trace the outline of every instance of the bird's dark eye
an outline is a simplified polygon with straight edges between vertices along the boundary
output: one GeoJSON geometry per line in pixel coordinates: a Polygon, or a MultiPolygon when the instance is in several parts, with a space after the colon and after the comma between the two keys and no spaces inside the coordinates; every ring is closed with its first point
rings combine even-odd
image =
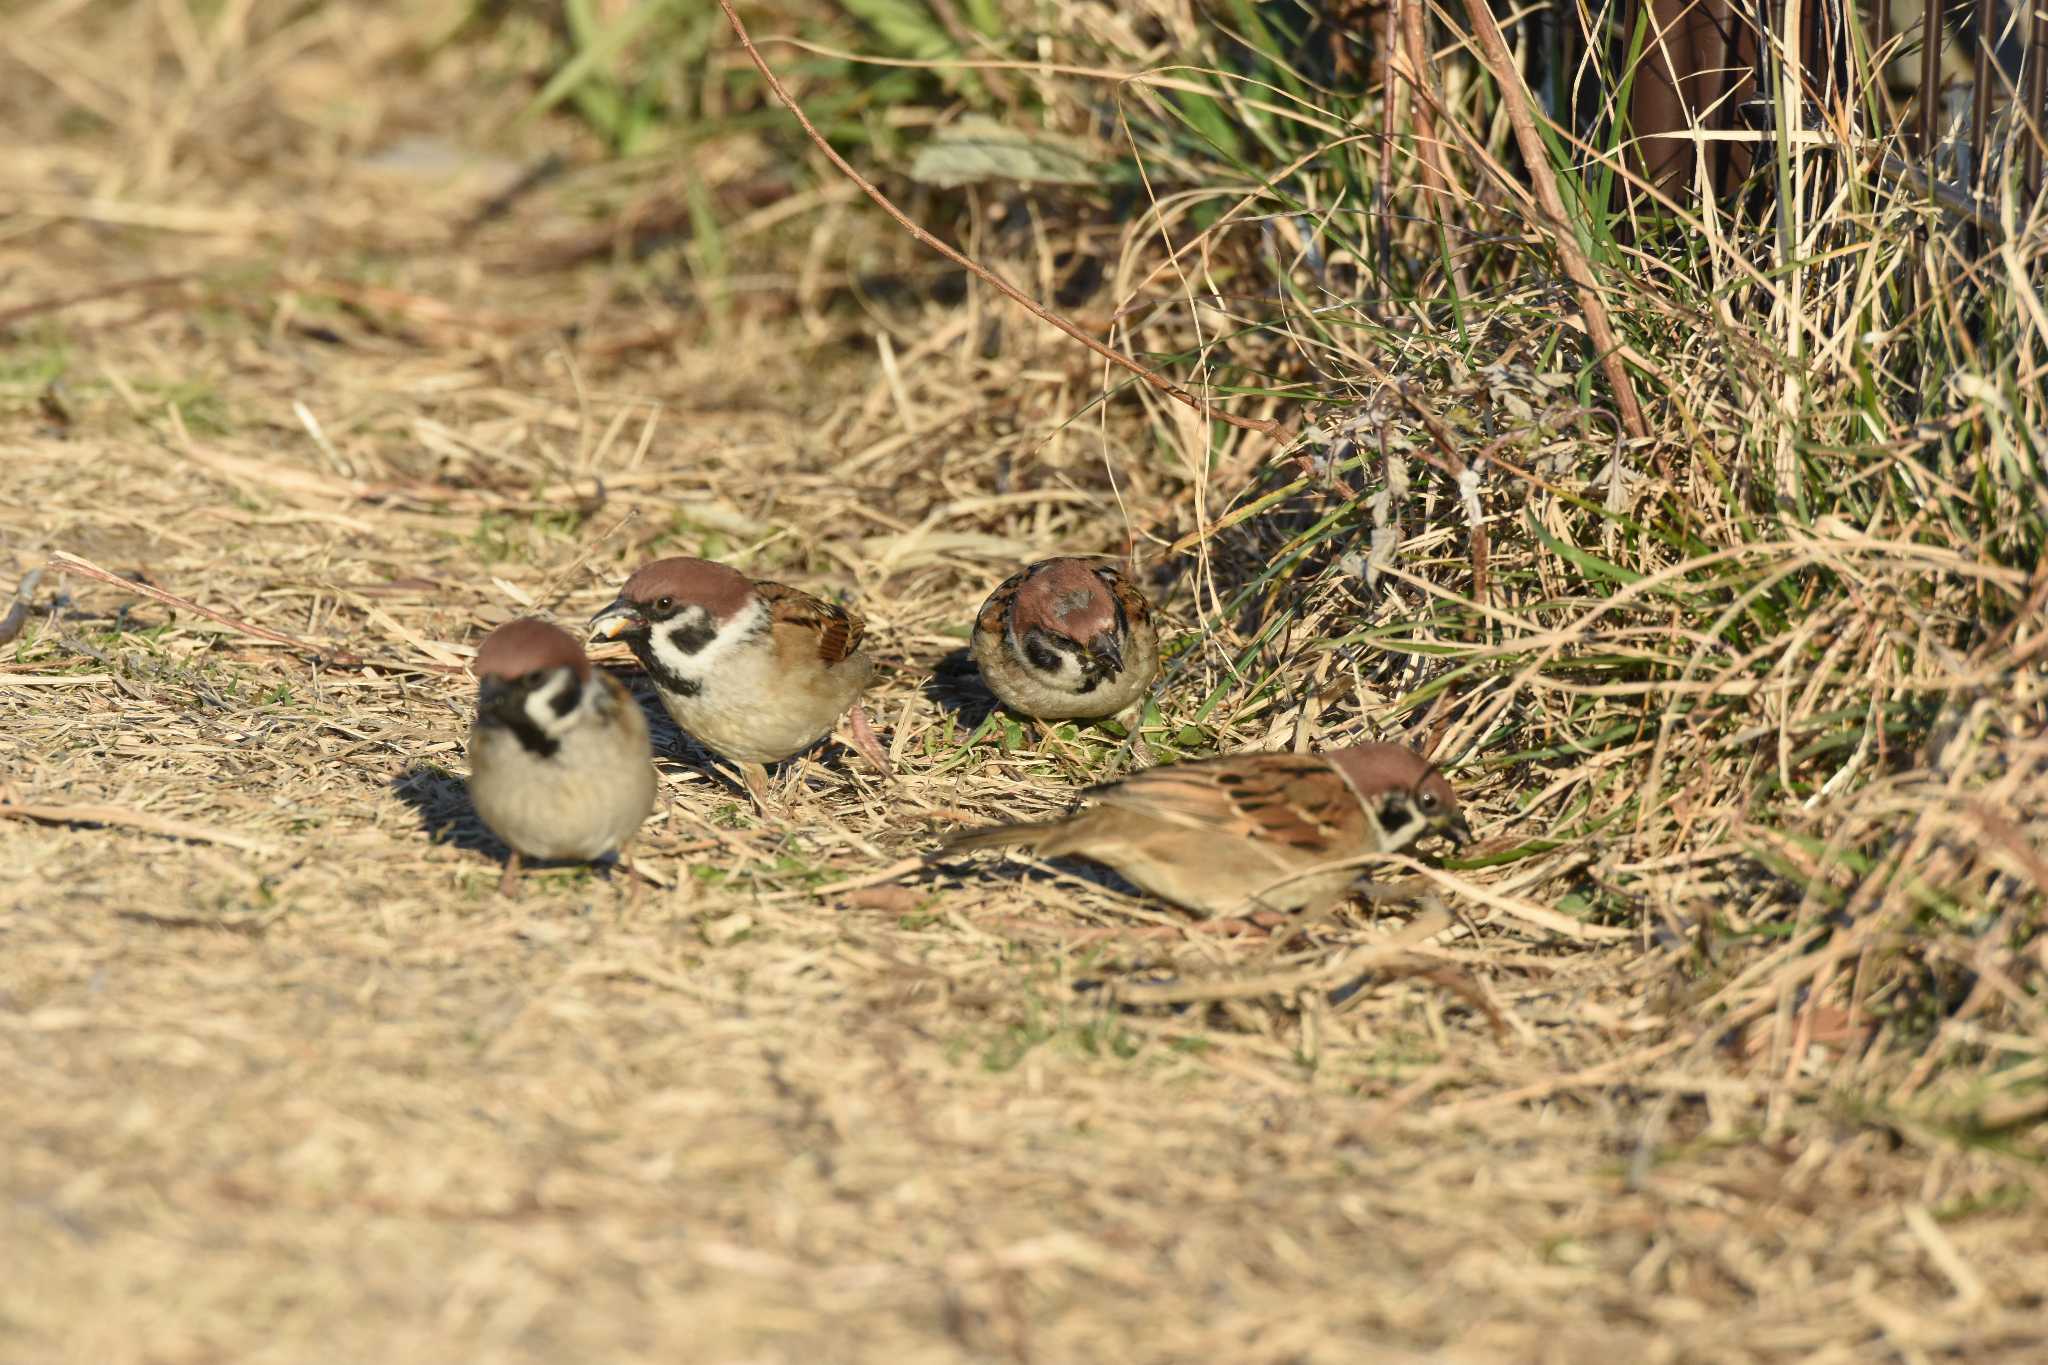
{"type": "Polygon", "coordinates": [[[1426,811],[1434,811],[1439,805],[1439,798],[1432,792],[1422,792],[1419,799],[1422,809],[1426,811]]]}
{"type": "Polygon", "coordinates": [[[665,614],[673,610],[674,606],[674,597],[665,595],[658,599],[654,606],[657,612],[665,614]]]}

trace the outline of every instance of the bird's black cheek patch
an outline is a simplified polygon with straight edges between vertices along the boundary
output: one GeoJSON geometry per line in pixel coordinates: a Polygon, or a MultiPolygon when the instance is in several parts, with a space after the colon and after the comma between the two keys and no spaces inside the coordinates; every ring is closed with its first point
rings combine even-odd
{"type": "Polygon", "coordinates": [[[571,679],[568,684],[559,690],[548,703],[551,710],[559,717],[566,717],[580,704],[583,694],[583,685],[579,680],[571,679]]]}
{"type": "Polygon", "coordinates": [[[696,697],[701,691],[701,685],[698,681],[684,677],[671,669],[655,649],[646,635],[629,639],[629,647],[650,678],[664,691],[687,697],[696,697]]]}
{"type": "Polygon", "coordinates": [[[1057,673],[1061,670],[1064,659],[1062,652],[1050,644],[1042,631],[1033,628],[1022,641],[1025,659],[1034,667],[1044,672],[1057,673]]]}
{"type": "Polygon", "coordinates": [[[552,758],[559,750],[559,743],[538,726],[522,707],[501,709],[496,718],[505,728],[510,730],[525,750],[540,758],[552,758]]]}
{"type": "Polygon", "coordinates": [[[1022,639],[1022,648],[1026,661],[1040,672],[1059,677],[1066,673],[1069,665],[1079,677],[1069,688],[1075,695],[1085,695],[1093,691],[1110,676],[1111,671],[1105,663],[1076,642],[1060,639],[1041,629],[1033,628],[1022,639]]]}
{"type": "Polygon", "coordinates": [[[551,758],[559,751],[559,745],[557,741],[529,723],[513,727],[523,747],[541,758],[551,758]]]}
{"type": "Polygon", "coordinates": [[[683,655],[694,655],[709,645],[717,637],[717,630],[701,612],[696,612],[669,630],[666,639],[683,655]]]}
{"type": "Polygon", "coordinates": [[[1414,822],[1417,816],[1410,804],[1401,800],[1391,800],[1383,804],[1380,815],[1380,825],[1387,834],[1395,834],[1414,822]]]}
{"type": "Polygon", "coordinates": [[[674,671],[658,656],[650,652],[640,658],[649,675],[661,690],[685,697],[696,697],[702,692],[701,681],[686,677],[674,671]]]}

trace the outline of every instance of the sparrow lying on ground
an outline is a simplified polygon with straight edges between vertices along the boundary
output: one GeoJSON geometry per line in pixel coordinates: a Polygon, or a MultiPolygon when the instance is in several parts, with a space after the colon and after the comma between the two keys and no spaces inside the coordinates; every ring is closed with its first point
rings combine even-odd
{"type": "Polygon", "coordinates": [[[1115,715],[1140,700],[1159,670],[1158,636],[1146,598],[1109,559],[1060,556],[1031,564],[999,585],[981,608],[972,633],[971,652],[990,691],[1010,710],[1038,719],[1099,718],[1115,715]]]}
{"type": "Polygon", "coordinates": [[[523,617],[500,626],[485,639],[473,665],[480,682],[478,709],[469,737],[470,793],[478,816],[512,850],[499,891],[509,895],[522,858],[593,860],[623,847],[651,811],[657,793],[648,726],[639,704],[616,679],[594,670],[577,640],[562,629],[537,619],[523,617]]]}
{"type": "Polygon", "coordinates": [[[1103,864],[1154,895],[1207,916],[1224,916],[1252,910],[1324,912],[1348,895],[1361,869],[1328,864],[1368,853],[1399,851],[1427,833],[1441,833],[1462,844],[1470,834],[1450,784],[1430,763],[1409,749],[1392,744],[1366,744],[1316,755],[1281,753],[1242,754],[1161,766],[1086,792],[1096,804],[1063,820],[971,830],[947,840],[943,852],[1018,846],[1044,857],[1078,855],[1103,864]]]}
{"type": "Polygon", "coordinates": [[[617,599],[590,620],[592,637],[624,638],[647,671],[664,706],[676,724],[715,753],[737,764],[758,804],[766,788],[765,765],[804,751],[832,732],[842,715],[849,715],[852,743],[887,776],[889,765],[857,701],[872,675],[872,664],[859,647],[865,627],[860,614],[779,583],[753,580],[728,566],[697,558],[673,557],[646,564],[628,579],[617,599]]]}

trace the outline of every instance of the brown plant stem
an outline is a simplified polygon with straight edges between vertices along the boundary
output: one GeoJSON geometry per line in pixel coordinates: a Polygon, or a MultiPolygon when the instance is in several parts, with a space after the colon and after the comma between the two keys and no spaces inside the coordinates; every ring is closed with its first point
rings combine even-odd
{"type": "Polygon", "coordinates": [[[1487,0],[1464,0],[1483,59],[1495,81],[1543,213],[1550,219],[1556,251],[1564,268],[1576,288],[1588,332],[1614,395],[1620,421],[1631,438],[1647,439],[1649,432],[1589,262],[1578,247],[1532,116],[1526,92],[1487,0]]]}
{"type": "MultiPolygon", "coordinates": [[[[1415,89],[1414,137],[1423,184],[1439,231],[1449,234],[1453,225],[1449,208],[1456,198],[1451,189],[1454,182],[1444,145],[1436,129],[1436,113],[1441,104],[1429,59],[1425,30],[1427,19],[1423,0],[1403,0],[1401,7],[1405,61],[1400,64],[1400,77],[1415,89]]],[[[1457,250],[1447,250],[1447,268],[1459,298],[1468,298],[1472,292],[1457,250]]]]}
{"type": "Polygon", "coordinates": [[[741,46],[779,101],[790,111],[807,136],[833,164],[915,239],[978,278],[1044,322],[1067,334],[1105,359],[1125,369],[1169,397],[1202,414],[1242,429],[1277,437],[1283,425],[1275,419],[1243,418],[1217,409],[1132,358],[1095,339],[1073,323],[1045,307],[979,263],[920,226],[852,166],[821,135],[757,49],[730,0],[718,1],[741,46]]]}

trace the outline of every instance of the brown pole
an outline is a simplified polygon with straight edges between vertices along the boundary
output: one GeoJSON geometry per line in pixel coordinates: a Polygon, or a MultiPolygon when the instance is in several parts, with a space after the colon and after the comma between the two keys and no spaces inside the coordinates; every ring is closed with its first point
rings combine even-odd
{"type": "Polygon", "coordinates": [[[1929,164],[1929,173],[1931,178],[1937,131],[1940,77],[1940,53],[1942,26],[1942,0],[1926,0],[1923,13],[1922,36],[1922,64],[1920,88],[1920,151],[1929,164]]]}
{"type": "Polygon", "coordinates": [[[1977,40],[1974,64],[1973,97],[1970,137],[1971,156],[1970,185],[1973,192],[1981,192],[1987,177],[1986,150],[1995,61],[1994,57],[1996,8],[1992,0],[1975,0],[1977,22],[1977,40]]]}

